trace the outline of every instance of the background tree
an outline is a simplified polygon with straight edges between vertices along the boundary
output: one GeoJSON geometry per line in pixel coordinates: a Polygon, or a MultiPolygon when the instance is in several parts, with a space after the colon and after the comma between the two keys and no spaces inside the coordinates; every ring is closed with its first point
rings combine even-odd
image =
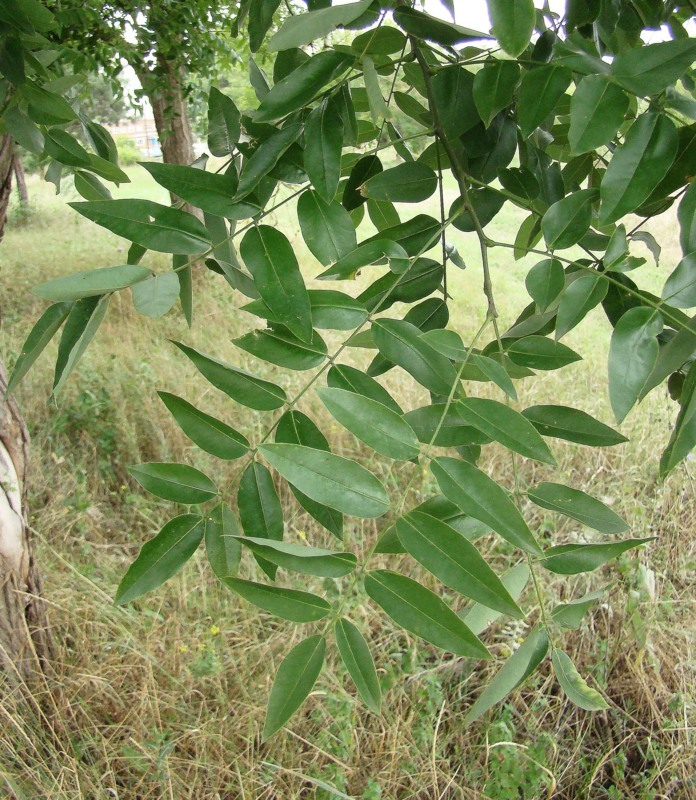
{"type": "Polygon", "coordinates": [[[233,7],[229,3],[213,4],[203,2],[185,3],[160,0],[149,2],[111,2],[89,5],[72,0],[53,5],[60,27],[53,33],[56,39],[79,52],[74,68],[80,72],[101,70],[114,79],[126,63],[133,69],[152,108],[165,163],[184,165],[192,163],[195,158],[192,131],[188,108],[193,76],[211,77],[237,58],[228,34],[233,7]]]}
{"type": "Polygon", "coordinates": [[[164,164],[147,165],[156,182],[201,210],[204,219],[148,201],[91,200],[73,205],[78,212],[133,242],[128,265],[79,273],[40,285],[35,292],[52,302],[28,341],[12,375],[16,382],[50,337],[38,335],[48,315],[64,322],[53,388],[57,394],[98,327],[114,291],[132,290],[136,308],[150,317],[164,314],[180,298],[186,318],[192,320],[191,262],[199,257],[251,301],[245,307],[265,325],[235,340],[239,349],[289,371],[317,370],[292,397],[280,385],[177,343],[205,380],[241,405],[274,416],[256,442],[172,393],[161,398],[187,436],[205,451],[227,460],[243,459],[234,494],[191,465],[152,463],[132,467],[133,477],[154,495],[188,506],[145,545],[118,587],[117,603],[134,601],[176,573],[204,540],[211,568],[231,590],[265,611],[314,630],[287,654],[270,693],[265,737],[282,727],[311,691],[333,641],[366,706],[378,711],[382,694],[367,642],[348,615],[349,601],[360,590],[398,625],[447,652],[474,659],[491,657],[482,637],[491,619],[504,615],[526,619],[530,633],[469,709],[469,722],[503,699],[548,658],[567,697],[586,711],[607,708],[606,700],[577,671],[562,647],[562,634],[593,606],[598,593],[551,605],[543,592],[543,575],[590,573],[622,553],[650,542],[650,537],[626,538],[627,524],[597,498],[554,481],[537,482],[534,470],[556,464],[547,440],[558,438],[593,446],[614,446],[625,440],[620,433],[570,405],[545,405],[516,410],[516,381],[568,365],[582,357],[560,340],[600,303],[613,329],[608,368],[610,400],[618,423],[646,393],[667,381],[681,408],[659,467],[665,476],[691,451],[696,439],[696,331],[685,310],[696,306],[693,168],[694,102],[675,87],[690,86],[696,45],[683,31],[691,9],[672,3],[569,3],[563,18],[526,0],[489,3],[495,43],[484,34],[434,17],[406,3],[389,8],[367,1],[309,11],[286,20],[268,44],[277,55],[271,80],[251,69],[259,108],[244,116],[224,93],[210,92],[208,145],[212,155],[226,159],[216,172],[164,164]],[[479,331],[466,343],[449,323],[447,270],[462,264],[451,239],[453,228],[477,237],[482,281],[479,331]],[[375,539],[332,550],[286,540],[274,475],[287,481],[300,505],[340,541],[345,517],[384,520],[375,539]],[[363,465],[334,454],[314,421],[297,406],[324,375],[318,397],[338,422],[408,478],[396,493],[363,465]],[[682,256],[657,296],[639,285],[645,260],[633,253],[636,243],[647,243],[657,260],[659,243],[626,216],[655,217],[677,202],[682,256]],[[360,269],[382,273],[364,291],[309,290],[287,236],[262,220],[294,196],[304,243],[325,270],[317,277],[352,287],[360,269]],[[499,249],[512,256],[540,255],[526,277],[527,300],[511,328],[500,330],[490,252],[499,249]],[[531,529],[525,518],[536,507],[575,519],[603,535],[591,541],[560,543],[531,529]],[[374,378],[395,367],[428,394],[426,405],[408,411],[374,378]],[[279,569],[343,581],[335,599],[274,584],[279,569]],[[527,212],[514,241],[493,241],[485,228],[506,202],[527,212]],[[514,481],[501,486],[481,467],[482,448],[494,442],[508,450],[514,481]],[[422,126],[427,145],[418,156],[389,118],[392,101],[422,126]],[[484,535],[499,536],[512,569],[501,577],[488,567],[473,541],[484,535]],[[309,52],[304,49],[346,25],[363,31],[351,42],[309,52]],[[409,489],[426,464],[438,489],[415,507],[409,489]],[[171,270],[156,272],[136,263],[147,249],[173,254],[171,270]],[[402,221],[404,208],[439,195],[440,219],[419,213],[402,221]],[[377,351],[366,371],[340,361],[355,346],[377,351]],[[440,582],[435,592],[409,577],[408,557],[419,563],[440,582]],[[641,33],[668,24],[672,40],[645,46],[641,33]],[[356,228],[367,212],[378,232],[358,243],[356,228]],[[348,331],[331,353],[320,331],[348,331]],[[530,577],[535,597],[524,609],[517,602],[530,577]],[[455,183],[457,196],[449,210],[444,203],[446,182],[455,183]],[[487,384],[500,400],[476,396],[475,384],[487,384]],[[461,596],[471,603],[457,613],[448,605],[461,596]],[[272,201],[281,182],[293,193],[272,201]],[[257,581],[253,559],[271,582],[257,581]],[[537,462],[527,478],[517,467],[537,462]],[[397,80],[409,87],[397,100],[397,80]],[[231,240],[242,235],[238,257],[231,240]]]}

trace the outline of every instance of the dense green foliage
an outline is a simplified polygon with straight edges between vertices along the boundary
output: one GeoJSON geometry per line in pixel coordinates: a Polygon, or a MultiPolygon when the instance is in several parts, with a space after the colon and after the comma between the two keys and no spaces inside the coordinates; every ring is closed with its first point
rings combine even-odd
{"type": "MultiPolygon", "coordinates": [[[[516,410],[515,381],[568,366],[582,357],[560,340],[600,304],[613,327],[608,366],[609,394],[618,424],[647,393],[666,382],[681,409],[659,465],[665,477],[696,445],[696,327],[686,310],[696,306],[696,193],[693,186],[696,104],[689,94],[696,44],[683,29],[690,9],[660,2],[568,2],[563,19],[524,0],[488,2],[495,39],[403,4],[363,1],[332,7],[320,2],[285,21],[267,43],[276,56],[272,80],[251,63],[251,80],[260,105],[248,113],[219,91],[210,93],[208,148],[223,164],[210,172],[204,159],[191,166],[148,165],[154,180],[202,212],[202,218],[149,201],[111,200],[100,179],[123,180],[104,129],[85,123],[93,154],[63,130],[75,113],[42,85],[32,54],[31,25],[8,17],[0,67],[5,77],[4,124],[89,185],[75,211],[132,242],[127,265],[75,274],[36,287],[41,297],[54,301],[31,333],[12,376],[14,386],[62,324],[53,392],[57,395],[104,318],[112,292],[131,290],[138,310],[151,317],[165,314],[178,299],[190,324],[193,319],[192,267],[200,260],[251,301],[245,308],[260,319],[259,327],[234,341],[241,350],[286,370],[313,371],[298,393],[181,343],[175,343],[205,380],[237,402],[269,417],[264,433],[254,439],[172,394],[163,399],[185,434],[204,450],[224,459],[242,459],[236,493],[189,465],[153,463],[132,467],[133,477],[156,496],[194,507],[169,522],[143,549],[118,588],[117,603],[135,599],[175,574],[203,541],[214,572],[230,589],[262,609],[293,621],[318,625],[283,660],[271,691],[264,737],[280,729],[311,692],[333,640],[367,707],[378,711],[382,694],[367,643],[344,609],[356,587],[403,628],[448,652],[469,658],[491,658],[472,620],[485,608],[538,623],[473,705],[467,719],[474,720],[520,685],[547,657],[569,700],[590,711],[607,706],[562,650],[562,629],[576,627],[595,596],[547,609],[541,588],[544,570],[564,576],[591,571],[651,539],[627,536],[625,522],[597,498],[557,482],[523,486],[514,466],[519,457],[554,466],[554,437],[594,447],[618,446],[623,435],[566,403],[516,410]],[[363,465],[333,453],[317,424],[295,406],[324,377],[319,399],[342,426],[402,471],[429,468],[440,491],[415,508],[407,487],[395,492],[363,465]],[[341,542],[345,516],[384,520],[365,556],[287,541],[274,474],[286,479],[301,506],[341,542]],[[452,241],[452,227],[478,239],[482,287],[480,328],[469,343],[449,328],[447,271],[465,266],[452,241]],[[641,226],[676,205],[683,259],[670,270],[660,297],[639,286],[645,259],[633,254],[637,243],[646,244],[658,262],[661,247],[641,226]],[[511,259],[538,253],[515,325],[499,330],[489,251],[505,248],[511,259]],[[296,196],[301,236],[323,269],[318,278],[340,282],[341,289],[306,289],[306,274],[284,233],[262,221],[274,208],[296,196]],[[288,571],[343,581],[334,604],[312,594],[236,577],[248,559],[255,559],[271,582],[288,571]],[[524,518],[529,502],[602,533],[563,543],[539,537],[524,518]],[[429,404],[405,411],[375,378],[396,368],[429,392],[429,404]],[[473,542],[494,532],[506,542],[515,583],[489,569],[473,542]],[[476,464],[490,442],[505,447],[513,464],[514,485],[501,486],[476,464]],[[527,216],[511,242],[492,241],[485,228],[507,203],[525,210],[527,216]],[[406,552],[442,583],[437,592],[383,565],[383,560],[406,552]],[[148,249],[172,254],[172,271],[156,274],[138,264],[148,249]],[[421,127],[417,135],[402,136],[393,121],[393,104],[421,127]],[[377,351],[365,372],[348,363],[354,346],[377,351]],[[440,219],[407,210],[439,192],[440,219]],[[363,269],[380,275],[356,297],[349,289],[363,269]],[[672,38],[646,45],[641,36],[665,23],[672,38]],[[366,212],[378,233],[358,243],[356,229],[366,212]],[[360,31],[350,43],[322,41],[340,27],[360,31]],[[521,609],[517,600],[531,579],[537,604],[521,609]],[[319,331],[343,330],[342,343],[331,351],[319,331]],[[455,180],[459,197],[446,208],[444,182],[455,180]],[[451,609],[452,592],[472,601],[460,613],[451,609]],[[481,383],[500,399],[476,397],[481,383]]],[[[254,50],[271,27],[276,4],[252,0],[240,10],[254,50]]],[[[32,0],[14,0],[20,10],[41,8],[32,0]]]]}

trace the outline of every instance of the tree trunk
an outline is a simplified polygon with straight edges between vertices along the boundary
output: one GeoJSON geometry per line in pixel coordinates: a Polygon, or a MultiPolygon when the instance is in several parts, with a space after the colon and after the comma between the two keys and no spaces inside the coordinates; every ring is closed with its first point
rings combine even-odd
{"type": "Polygon", "coordinates": [[[0,242],[3,237],[11,191],[14,157],[12,139],[8,133],[0,135],[0,242]]]}
{"type": "Polygon", "coordinates": [[[193,136],[187,110],[187,101],[183,94],[181,74],[176,66],[162,57],[158,56],[156,69],[149,71],[140,64],[137,72],[138,76],[151,104],[162,151],[163,161],[170,164],[190,165],[196,157],[193,148],[193,136]]]}
{"type": "Polygon", "coordinates": [[[15,154],[14,158],[13,167],[20,202],[20,206],[24,209],[28,207],[29,203],[29,196],[23,167],[19,156],[15,154]]]}
{"type": "MultiPolygon", "coordinates": [[[[12,681],[28,682],[51,655],[51,643],[44,604],[41,599],[41,581],[33,557],[26,511],[26,474],[28,466],[28,434],[13,398],[5,398],[7,381],[4,369],[0,362],[0,666],[12,681]]],[[[3,236],[10,193],[14,160],[12,150],[12,142],[8,134],[0,137],[0,241],[3,236]]]]}

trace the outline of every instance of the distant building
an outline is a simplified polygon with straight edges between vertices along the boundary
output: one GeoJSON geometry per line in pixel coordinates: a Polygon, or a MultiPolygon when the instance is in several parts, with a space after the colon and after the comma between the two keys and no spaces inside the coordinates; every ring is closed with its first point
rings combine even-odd
{"type": "Polygon", "coordinates": [[[162,153],[153,117],[138,117],[138,118],[122,120],[118,125],[106,125],[112,136],[117,137],[122,137],[130,139],[140,152],[143,157],[161,157],[162,153]]]}

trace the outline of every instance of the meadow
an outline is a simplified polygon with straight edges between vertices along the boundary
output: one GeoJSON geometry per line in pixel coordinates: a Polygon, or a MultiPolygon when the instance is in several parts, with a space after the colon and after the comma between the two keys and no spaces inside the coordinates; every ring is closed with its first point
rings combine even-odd
{"type": "MultiPolygon", "coordinates": [[[[116,585],[141,546],[174,512],[175,506],[146,495],[126,472],[129,464],[170,459],[194,464],[228,486],[238,477],[236,462],[215,462],[184,437],[155,393],[159,389],[178,393],[257,440],[269,421],[234,404],[203,381],[167,340],[176,339],[268,377],[273,370],[237,349],[230,340],[256,323],[224,280],[201,267],[195,277],[193,328],[189,330],[177,306],[160,321],[137,316],[126,291],[113,298],[107,319],[55,405],[49,401],[55,345],[50,346],[16,393],[32,437],[30,519],[57,649],[52,667],[31,699],[0,685],[0,795],[21,800],[151,800],[299,800],[303,798],[512,800],[553,797],[569,800],[643,800],[696,797],[693,769],[694,574],[694,460],[687,461],[663,484],[657,478],[658,459],[677,410],[662,387],[643,402],[620,428],[630,442],[602,451],[554,441],[553,446],[564,480],[601,498],[631,523],[633,536],[657,536],[655,543],[594,573],[546,580],[545,596],[563,600],[606,586],[605,598],[565,640],[565,650],[610,702],[610,710],[589,715],[566,702],[546,664],[491,715],[469,727],[462,724],[464,713],[498,665],[446,658],[394,625],[357,593],[349,611],[372,641],[386,700],[380,717],[361,706],[335,653],[306,705],[277,737],[262,744],[259,735],[273,671],[300,634],[295,626],[259,612],[216,582],[201,553],[165,586],[124,609],[112,605],[116,585]]],[[[57,198],[50,185],[30,179],[31,211],[12,208],[9,229],[0,248],[0,353],[10,366],[44,303],[29,292],[33,285],[64,273],[123,263],[127,244],[70,211],[64,201],[78,198],[69,187],[57,198]]],[[[609,325],[596,311],[566,338],[584,359],[559,372],[519,383],[520,407],[546,402],[571,404],[612,425],[605,376],[609,325]]],[[[330,439],[334,451],[358,458],[392,488],[405,487],[412,478],[410,502],[421,502],[434,487],[428,473],[412,463],[389,467],[338,425],[309,393],[302,401],[330,439]]],[[[452,237],[468,269],[449,268],[451,324],[467,341],[485,318],[476,237],[458,232],[452,237]]],[[[503,330],[525,304],[524,276],[533,259],[514,261],[510,249],[493,250],[492,273],[503,330]]],[[[287,486],[280,484],[288,539],[328,545],[331,537],[298,508],[287,486]]],[[[502,661],[525,635],[525,623],[492,626],[484,640],[502,661]]],[[[308,277],[321,271],[302,243],[291,203],[266,221],[294,235],[308,277]]],[[[382,378],[406,409],[421,406],[422,390],[394,369],[382,378]]],[[[133,183],[118,190],[118,195],[167,199],[141,168],[129,169],[133,183]]],[[[528,517],[535,530],[562,538],[577,528],[537,509],[528,517]]],[[[376,537],[377,523],[365,520],[346,530],[346,545],[360,551],[376,537]]],[[[486,229],[495,240],[511,241],[522,218],[506,210],[486,229]]],[[[503,481],[511,478],[510,456],[491,444],[482,463],[503,481]]],[[[642,271],[664,277],[677,261],[675,242],[642,271]]],[[[487,537],[483,553],[497,569],[509,563],[510,551],[487,537]]],[[[560,474],[541,464],[523,463],[519,469],[526,482],[560,474]]],[[[291,395],[302,389],[308,373],[275,376],[291,395]]],[[[366,365],[370,352],[349,350],[343,361],[366,365]]],[[[671,217],[655,233],[676,240],[671,217]]],[[[315,581],[329,597],[336,589],[331,580],[315,581]]],[[[363,285],[378,274],[373,266],[358,279],[363,285]]],[[[412,574],[428,584],[429,578],[412,566],[412,574]]],[[[166,267],[165,255],[146,262],[166,267]]]]}

